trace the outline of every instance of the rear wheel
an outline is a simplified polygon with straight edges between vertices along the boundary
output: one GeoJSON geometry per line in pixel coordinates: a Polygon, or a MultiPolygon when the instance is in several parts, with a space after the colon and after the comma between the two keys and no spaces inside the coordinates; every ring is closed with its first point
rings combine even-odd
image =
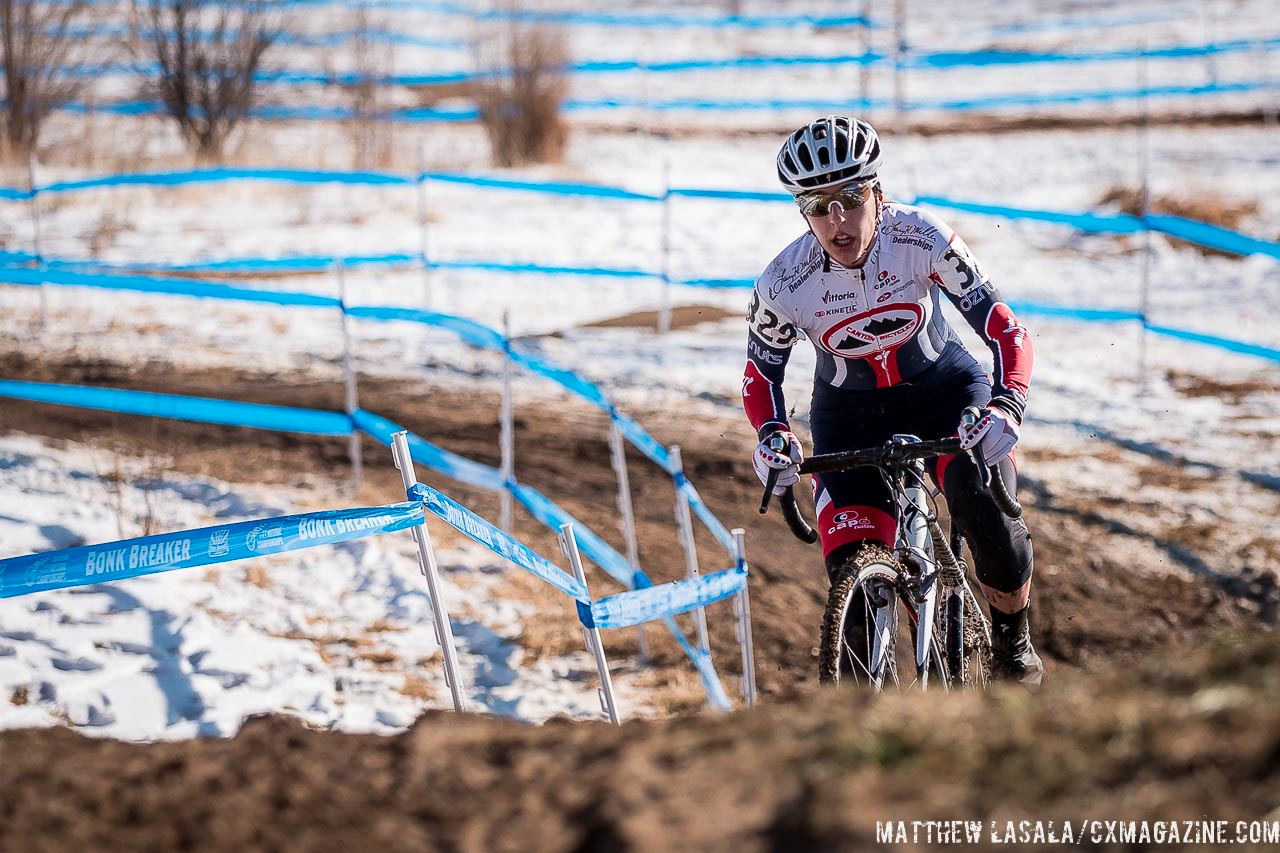
{"type": "MultiPolygon", "coordinates": [[[[836,574],[822,622],[819,663],[819,679],[822,683],[863,685],[875,690],[906,690],[921,683],[915,660],[917,608],[900,587],[899,565],[893,555],[882,546],[869,544],[862,547],[836,574]]],[[[935,630],[927,656],[924,686],[945,686],[943,638],[935,630]]]]}
{"type": "Polygon", "coordinates": [[[965,584],[958,589],[955,594],[947,595],[945,601],[946,615],[946,635],[944,640],[947,668],[952,686],[963,689],[985,689],[990,679],[991,654],[990,629],[969,586],[965,584]]]}

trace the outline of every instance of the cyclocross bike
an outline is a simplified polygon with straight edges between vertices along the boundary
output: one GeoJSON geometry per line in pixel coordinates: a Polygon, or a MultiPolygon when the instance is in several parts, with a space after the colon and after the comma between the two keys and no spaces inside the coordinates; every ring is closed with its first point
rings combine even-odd
{"type": "MultiPolygon", "coordinates": [[[[937,493],[925,480],[925,460],[964,452],[958,438],[927,441],[908,435],[897,435],[880,447],[810,457],[800,464],[800,472],[809,474],[871,466],[879,469],[897,504],[897,539],[893,551],[877,543],[865,543],[837,572],[823,617],[819,661],[820,682],[838,684],[846,680],[869,685],[874,691],[922,689],[938,684],[944,688],[985,688],[990,675],[991,629],[971,586],[960,534],[953,528],[950,537],[943,532],[937,516],[937,493]]],[[[1006,516],[1021,517],[1022,508],[1006,488],[997,468],[987,466],[976,448],[970,452],[983,475],[983,483],[1006,516]]],[[[800,514],[790,487],[778,500],[791,532],[809,544],[820,538],[800,514]]],[[[772,477],[765,489],[760,511],[766,513],[773,486],[772,477]]],[[[978,412],[971,408],[964,416],[976,418],[978,412]]],[[[784,456],[789,448],[774,447],[784,456]]]]}

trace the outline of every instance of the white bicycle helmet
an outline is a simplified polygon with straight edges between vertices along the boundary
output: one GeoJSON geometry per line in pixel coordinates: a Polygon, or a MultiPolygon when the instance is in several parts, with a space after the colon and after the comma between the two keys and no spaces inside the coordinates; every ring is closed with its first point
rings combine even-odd
{"type": "Polygon", "coordinates": [[[794,195],[859,179],[869,180],[876,177],[882,158],[882,151],[876,131],[866,121],[846,116],[830,115],[808,124],[792,133],[779,151],[777,165],[779,178],[784,187],[794,195]]]}

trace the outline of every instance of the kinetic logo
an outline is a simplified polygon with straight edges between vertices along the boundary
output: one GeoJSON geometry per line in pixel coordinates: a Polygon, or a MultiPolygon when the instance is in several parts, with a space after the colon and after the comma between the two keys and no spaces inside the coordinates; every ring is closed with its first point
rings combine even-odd
{"type": "Polygon", "coordinates": [[[849,358],[866,358],[878,351],[895,348],[910,339],[918,329],[923,318],[923,310],[915,304],[907,304],[875,309],[838,322],[821,335],[819,340],[824,349],[837,355],[849,358]]]}

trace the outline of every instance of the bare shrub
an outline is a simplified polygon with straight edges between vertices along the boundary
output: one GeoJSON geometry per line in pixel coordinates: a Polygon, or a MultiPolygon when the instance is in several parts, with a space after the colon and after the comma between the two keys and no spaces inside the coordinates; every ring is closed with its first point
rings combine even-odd
{"type": "MultiPolygon", "coordinates": [[[[1176,216],[1238,231],[1244,219],[1258,214],[1258,203],[1253,200],[1231,202],[1202,192],[1176,196],[1154,196],[1148,199],[1148,212],[1176,216]]],[[[1115,205],[1123,212],[1140,217],[1143,212],[1143,194],[1141,188],[1114,186],[1101,199],[1102,205],[1115,205]]],[[[1229,257],[1237,257],[1232,253],[1175,238],[1168,237],[1173,244],[1192,247],[1202,254],[1229,257]]]]}
{"type": "MultiPolygon", "coordinates": [[[[1149,212],[1176,216],[1216,225],[1224,228],[1237,229],[1245,218],[1258,214],[1258,203],[1253,200],[1231,202],[1202,192],[1176,196],[1152,196],[1148,202],[1149,212]]],[[[1142,215],[1142,189],[1115,185],[1101,199],[1102,205],[1114,205],[1124,212],[1136,216],[1142,215]]]]}
{"type": "Polygon", "coordinates": [[[529,23],[512,13],[475,40],[476,68],[479,74],[475,92],[481,121],[490,140],[494,164],[504,167],[561,160],[568,141],[568,130],[559,110],[567,92],[566,68],[570,58],[564,29],[529,23]]]}
{"type": "Polygon", "coordinates": [[[383,98],[383,81],[392,73],[394,66],[394,55],[389,45],[375,41],[371,32],[384,24],[380,19],[372,17],[367,7],[359,6],[354,12],[354,36],[351,44],[354,63],[354,74],[342,83],[353,108],[353,117],[349,126],[354,148],[355,168],[385,167],[391,163],[393,124],[385,120],[383,98]]]}
{"type": "Polygon", "coordinates": [[[229,136],[249,114],[256,101],[258,75],[267,70],[264,63],[267,52],[286,30],[291,20],[286,5],[275,0],[242,0],[236,3],[211,4],[203,0],[134,0],[134,28],[140,50],[158,66],[158,77],[144,87],[144,95],[161,100],[168,116],[176,121],[185,140],[201,161],[220,162],[229,136]]]}
{"type": "Polygon", "coordinates": [[[112,61],[117,54],[107,43],[91,35],[109,13],[90,0],[65,0],[61,2],[30,0],[0,0],[0,61],[3,65],[0,118],[0,132],[3,138],[3,153],[7,159],[23,157],[36,149],[43,121],[52,113],[88,89],[91,77],[86,71],[90,57],[103,64],[112,61]]]}

